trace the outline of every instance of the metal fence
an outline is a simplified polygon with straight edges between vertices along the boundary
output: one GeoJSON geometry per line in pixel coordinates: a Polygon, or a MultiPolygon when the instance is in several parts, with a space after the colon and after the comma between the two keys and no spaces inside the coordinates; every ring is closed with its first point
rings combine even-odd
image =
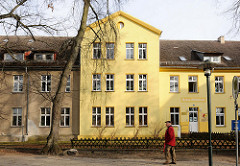
{"type": "MultiPolygon", "coordinates": [[[[145,137],[147,138],[116,138],[112,139],[106,138],[95,138],[77,139],[72,139],[71,142],[72,148],[87,149],[163,149],[164,147],[164,138],[149,138],[145,137]]],[[[208,133],[191,133],[186,136],[182,138],[176,138],[176,147],[178,148],[195,149],[207,149],[208,147],[209,139],[208,133]]],[[[212,133],[212,145],[213,149],[235,149],[236,144],[235,143],[235,138],[234,133],[212,133]]]]}

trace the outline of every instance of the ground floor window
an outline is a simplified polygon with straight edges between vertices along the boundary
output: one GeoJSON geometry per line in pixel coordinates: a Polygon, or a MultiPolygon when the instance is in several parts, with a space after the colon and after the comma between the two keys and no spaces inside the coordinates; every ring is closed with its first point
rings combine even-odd
{"type": "Polygon", "coordinates": [[[49,108],[41,108],[41,113],[40,117],[41,115],[40,126],[43,127],[49,127],[50,125],[50,116],[51,118],[50,113],[51,109],[49,108]]]}
{"type": "Polygon", "coordinates": [[[224,108],[216,108],[216,126],[224,126],[225,124],[224,111],[225,113],[224,108]]]}
{"type": "Polygon", "coordinates": [[[134,107],[126,107],[126,126],[134,126],[134,107]]]}
{"type": "Polygon", "coordinates": [[[148,118],[147,107],[139,107],[139,126],[147,126],[148,124],[148,118]]]}
{"type": "Polygon", "coordinates": [[[70,108],[63,108],[61,109],[61,113],[60,126],[63,127],[69,127],[70,123],[70,108]]]}
{"type": "Polygon", "coordinates": [[[106,126],[114,126],[114,107],[106,107],[106,126]]]}
{"type": "Polygon", "coordinates": [[[101,107],[92,107],[92,126],[101,126],[101,107]]]}
{"type": "Polygon", "coordinates": [[[12,109],[13,111],[12,126],[22,126],[22,108],[14,108],[12,109]]]}
{"type": "Polygon", "coordinates": [[[172,125],[179,125],[179,108],[177,107],[171,107],[170,110],[170,114],[172,125]]]}

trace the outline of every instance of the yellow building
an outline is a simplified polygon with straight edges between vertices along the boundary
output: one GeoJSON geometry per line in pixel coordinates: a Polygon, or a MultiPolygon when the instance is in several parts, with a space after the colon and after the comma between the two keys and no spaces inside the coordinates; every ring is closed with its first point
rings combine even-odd
{"type": "Polygon", "coordinates": [[[240,76],[239,59],[239,49],[238,51],[239,42],[224,41],[224,37],[222,36],[216,41],[188,41],[160,40],[160,46],[161,48],[160,59],[159,80],[160,108],[161,115],[166,119],[171,119],[177,130],[182,133],[197,132],[208,132],[207,92],[206,81],[203,70],[203,64],[205,60],[209,60],[212,64],[214,68],[210,77],[211,97],[211,114],[212,132],[230,132],[232,127],[232,122],[231,121],[235,119],[234,102],[232,95],[232,80],[234,76],[240,76]]]}
{"type": "Polygon", "coordinates": [[[89,28],[86,32],[84,41],[81,52],[81,74],[80,97],[80,133],[79,137],[114,137],[153,136],[156,131],[163,126],[159,109],[159,39],[161,31],[123,12],[120,11],[102,20],[100,25],[91,24],[95,32],[104,31],[99,34],[99,38],[96,38],[95,33],[89,28]],[[116,25],[117,36],[114,35],[114,31],[111,28],[116,25]],[[106,19],[110,20],[108,23],[106,19]]]}

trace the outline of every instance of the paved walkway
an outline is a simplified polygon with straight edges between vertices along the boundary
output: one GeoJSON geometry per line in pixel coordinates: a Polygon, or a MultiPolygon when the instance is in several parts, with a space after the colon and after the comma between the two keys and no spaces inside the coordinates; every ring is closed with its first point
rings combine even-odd
{"type": "MultiPolygon", "coordinates": [[[[164,156],[161,154],[159,157],[158,152],[145,152],[145,155],[137,153],[133,154],[113,154],[111,157],[111,154],[98,153],[94,152],[95,153],[87,152],[89,153],[83,152],[86,154],[81,153],[77,156],[55,156],[35,155],[27,153],[5,153],[1,152],[0,155],[0,166],[54,166],[52,165],[60,166],[64,166],[68,165],[73,166],[77,165],[86,166],[157,166],[164,164],[164,156]]],[[[199,154],[195,152],[192,154],[186,154],[186,156],[184,152],[179,153],[177,159],[177,165],[182,166],[208,166],[208,155],[204,154],[199,154]]],[[[236,165],[234,156],[218,155],[214,154],[213,157],[213,166],[232,166],[236,165]]]]}

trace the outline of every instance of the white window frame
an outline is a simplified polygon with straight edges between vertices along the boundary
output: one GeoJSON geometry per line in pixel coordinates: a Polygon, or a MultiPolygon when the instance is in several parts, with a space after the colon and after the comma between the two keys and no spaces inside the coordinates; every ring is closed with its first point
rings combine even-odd
{"type": "Polygon", "coordinates": [[[188,92],[191,93],[197,93],[198,91],[198,77],[196,76],[188,76],[188,92]],[[190,91],[190,86],[191,84],[189,83],[192,83],[193,88],[192,86],[193,91],[190,91]]]}
{"type": "Polygon", "coordinates": [[[139,107],[139,126],[148,126],[148,108],[146,107],[139,107]],[[142,122],[141,124],[141,120],[142,118],[142,122]],[[146,124],[145,122],[146,119],[146,124]],[[146,109],[146,113],[145,111],[146,109]]]}
{"type": "Polygon", "coordinates": [[[170,92],[179,92],[179,76],[170,76],[170,85],[170,92]],[[173,86],[173,89],[171,89],[171,86],[173,86]],[[175,78],[173,79],[171,79],[171,78],[175,78]]]}
{"type": "Polygon", "coordinates": [[[50,75],[41,75],[41,92],[51,92],[51,83],[52,81],[51,80],[52,76],[50,75]],[[43,90],[43,86],[45,89],[46,90],[43,90]],[[44,79],[45,76],[46,79],[44,79]]]}
{"type": "Polygon", "coordinates": [[[114,125],[114,107],[106,107],[106,126],[111,127],[115,126],[114,125]]]}
{"type": "Polygon", "coordinates": [[[14,107],[16,108],[12,108],[12,126],[15,127],[21,127],[22,125],[22,108],[18,107],[14,107]],[[16,120],[15,122],[15,118],[16,116],[16,120]]]}
{"type": "Polygon", "coordinates": [[[100,127],[101,125],[101,107],[92,107],[92,126],[96,127],[100,127]],[[94,120],[95,117],[95,122],[94,120]]]}
{"type": "Polygon", "coordinates": [[[134,74],[127,74],[126,77],[126,91],[134,91],[134,74]]]}
{"type": "Polygon", "coordinates": [[[215,76],[215,93],[224,93],[224,77],[222,76],[215,76]],[[222,84],[222,89],[221,87],[222,84]]]}
{"type": "Polygon", "coordinates": [[[13,78],[13,92],[22,92],[23,90],[23,75],[14,75],[13,78]]]}
{"type": "Polygon", "coordinates": [[[114,91],[114,74],[106,74],[106,91],[114,91]]]}
{"type": "Polygon", "coordinates": [[[225,126],[225,108],[223,107],[217,107],[216,110],[216,126],[225,126]],[[219,124],[217,124],[217,118],[219,118],[219,124]],[[223,121],[221,120],[223,117],[223,121]],[[224,112],[221,112],[222,111],[224,112]]]}
{"type": "Polygon", "coordinates": [[[47,107],[44,107],[40,109],[40,127],[50,127],[51,124],[51,108],[47,107]],[[42,126],[42,117],[44,117],[44,123],[42,126]],[[49,118],[50,120],[49,119],[49,124],[47,124],[47,118],[49,118]],[[44,111],[44,113],[41,112],[44,111]],[[49,114],[48,112],[49,110],[49,114]]]}
{"type": "Polygon", "coordinates": [[[129,127],[133,127],[135,122],[135,117],[134,113],[135,113],[134,107],[126,107],[126,126],[129,127]]]}
{"type": "Polygon", "coordinates": [[[109,59],[114,59],[114,46],[115,48],[114,43],[106,43],[106,58],[109,59]]]}
{"type": "Polygon", "coordinates": [[[138,79],[139,77],[138,84],[139,84],[138,87],[138,91],[147,91],[147,74],[139,74],[139,75],[138,79]],[[145,79],[144,77],[145,75],[145,79]]]}
{"type": "Polygon", "coordinates": [[[60,127],[69,127],[70,125],[70,108],[61,108],[61,116],[60,123],[60,127]]]}
{"type": "Polygon", "coordinates": [[[210,62],[215,63],[221,63],[221,56],[204,56],[203,59],[203,61],[209,60],[210,62]]]}
{"type": "Polygon", "coordinates": [[[22,53],[14,53],[10,55],[9,53],[5,53],[4,56],[4,61],[23,61],[24,59],[24,54],[22,53]],[[19,59],[19,54],[21,56],[19,59]]]}
{"type": "Polygon", "coordinates": [[[34,56],[34,60],[39,61],[53,61],[54,59],[54,54],[52,53],[35,53],[34,56]],[[37,59],[37,56],[41,56],[42,58],[41,59],[37,59]],[[47,55],[48,57],[50,55],[51,58],[49,59],[47,59],[47,55]]]}
{"type": "Polygon", "coordinates": [[[126,59],[134,59],[134,43],[126,43],[126,59]]]}
{"type": "Polygon", "coordinates": [[[170,115],[171,121],[173,126],[178,126],[180,122],[179,121],[180,117],[179,119],[179,107],[170,107],[170,115]]]}
{"type": "Polygon", "coordinates": [[[138,59],[147,59],[147,43],[138,43],[138,59]]]}
{"type": "Polygon", "coordinates": [[[101,57],[101,43],[93,43],[93,59],[100,59],[101,57]]]}
{"type": "Polygon", "coordinates": [[[71,76],[69,74],[69,77],[67,78],[66,89],[65,87],[65,92],[70,92],[71,90],[71,76]]]}
{"type": "Polygon", "coordinates": [[[92,91],[101,91],[101,74],[92,74],[92,91]]]}

